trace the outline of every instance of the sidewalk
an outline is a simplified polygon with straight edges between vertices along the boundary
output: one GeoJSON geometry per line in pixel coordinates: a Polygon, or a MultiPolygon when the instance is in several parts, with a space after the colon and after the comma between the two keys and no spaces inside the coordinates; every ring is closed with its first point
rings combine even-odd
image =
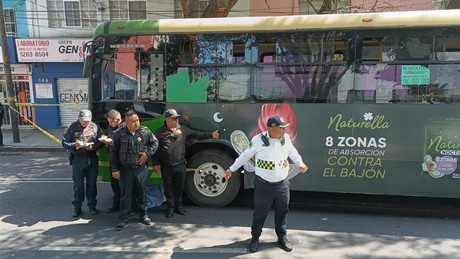
{"type": "MultiPolygon", "coordinates": [[[[13,143],[13,134],[12,129],[2,128],[4,147],[0,147],[0,152],[23,152],[27,151],[40,152],[65,152],[65,149],[62,147],[60,141],[59,143],[41,131],[37,129],[27,128],[19,128],[19,134],[20,142],[16,143],[13,143]]],[[[47,129],[47,132],[52,135],[61,141],[64,128],[47,129]]]]}

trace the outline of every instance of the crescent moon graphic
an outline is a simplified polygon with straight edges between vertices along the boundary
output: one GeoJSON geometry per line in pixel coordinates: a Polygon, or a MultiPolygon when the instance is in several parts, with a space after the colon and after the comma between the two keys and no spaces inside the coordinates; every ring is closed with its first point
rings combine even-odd
{"type": "Polygon", "coordinates": [[[213,116],[214,121],[219,123],[223,121],[223,118],[219,118],[219,116],[217,116],[221,113],[220,112],[216,112],[213,116]]]}

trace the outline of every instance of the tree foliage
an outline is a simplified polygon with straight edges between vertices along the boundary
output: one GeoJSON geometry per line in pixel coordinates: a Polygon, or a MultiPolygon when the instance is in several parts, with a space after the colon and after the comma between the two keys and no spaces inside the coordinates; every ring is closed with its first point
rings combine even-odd
{"type": "Polygon", "coordinates": [[[183,13],[184,18],[199,18],[222,17],[227,17],[230,11],[233,7],[239,0],[209,0],[207,5],[204,10],[200,10],[200,0],[181,0],[182,7],[183,13]]]}

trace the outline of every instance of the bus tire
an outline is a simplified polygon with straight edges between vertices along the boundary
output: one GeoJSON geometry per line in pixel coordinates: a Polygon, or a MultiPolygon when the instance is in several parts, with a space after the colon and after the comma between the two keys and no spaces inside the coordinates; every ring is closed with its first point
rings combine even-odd
{"type": "Polygon", "coordinates": [[[241,186],[241,182],[240,173],[236,172],[232,174],[232,177],[227,181],[224,176],[226,171],[234,160],[229,154],[217,149],[211,149],[198,152],[189,159],[188,168],[196,169],[196,172],[187,172],[185,187],[185,191],[189,199],[199,206],[208,207],[222,207],[227,205],[235,198],[239,191],[241,186]]]}

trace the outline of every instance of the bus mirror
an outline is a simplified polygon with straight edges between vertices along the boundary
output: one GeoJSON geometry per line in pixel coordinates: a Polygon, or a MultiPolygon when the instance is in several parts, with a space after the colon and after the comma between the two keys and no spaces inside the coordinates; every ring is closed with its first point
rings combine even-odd
{"type": "Polygon", "coordinates": [[[83,77],[85,78],[89,78],[91,76],[92,72],[93,60],[93,56],[89,55],[88,54],[85,58],[83,72],[83,77]]]}
{"type": "Polygon", "coordinates": [[[83,45],[83,53],[89,53],[89,50],[91,46],[87,43],[83,45]]]}
{"type": "Polygon", "coordinates": [[[98,40],[87,41],[83,46],[83,52],[89,54],[89,53],[93,53],[95,52],[97,48],[99,48],[103,46],[102,41],[98,40]]]}

